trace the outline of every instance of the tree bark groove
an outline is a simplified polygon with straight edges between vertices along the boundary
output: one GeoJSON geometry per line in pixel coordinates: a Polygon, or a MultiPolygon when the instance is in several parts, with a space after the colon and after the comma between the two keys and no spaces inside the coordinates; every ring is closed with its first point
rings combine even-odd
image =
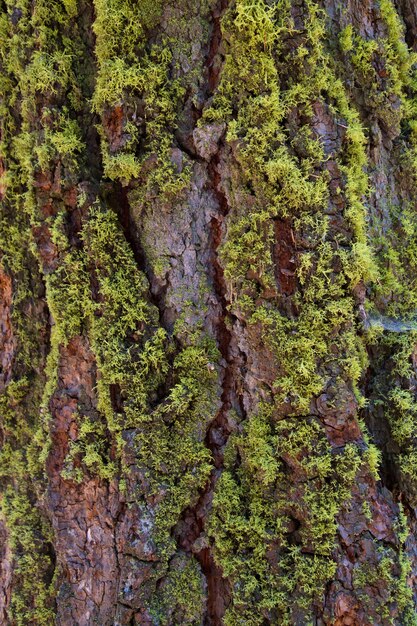
{"type": "Polygon", "coordinates": [[[337,626],[417,624],[417,385],[417,228],[415,188],[417,177],[417,10],[412,0],[140,0],[0,0],[0,623],[8,626],[255,625],[337,626]]]}

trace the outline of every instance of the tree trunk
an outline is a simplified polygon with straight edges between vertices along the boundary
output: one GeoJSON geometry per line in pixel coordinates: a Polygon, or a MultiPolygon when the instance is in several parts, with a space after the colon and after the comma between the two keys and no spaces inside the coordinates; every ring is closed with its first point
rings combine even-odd
{"type": "Polygon", "coordinates": [[[417,567],[417,106],[417,5],[411,0],[13,0],[0,0],[0,324],[0,624],[15,626],[236,625],[416,625],[417,567]]]}

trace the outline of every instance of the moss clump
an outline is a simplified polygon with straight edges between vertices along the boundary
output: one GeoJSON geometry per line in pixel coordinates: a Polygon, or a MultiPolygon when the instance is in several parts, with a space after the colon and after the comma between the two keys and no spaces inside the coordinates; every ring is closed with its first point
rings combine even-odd
{"type": "MultiPolygon", "coordinates": [[[[48,626],[53,623],[55,586],[53,582],[54,564],[51,529],[43,513],[35,506],[45,490],[44,465],[48,442],[45,432],[43,396],[46,404],[51,394],[60,340],[71,331],[63,321],[53,339],[49,366],[51,381],[45,389],[45,345],[48,332],[44,288],[40,275],[44,269],[35,241],[37,231],[53,228],[53,219],[45,220],[42,211],[51,199],[41,189],[52,166],[57,164],[68,188],[74,180],[83,146],[76,118],[80,111],[80,95],[74,70],[80,42],[75,21],[68,22],[68,10],[74,18],[77,7],[59,3],[40,0],[35,4],[22,0],[17,3],[7,1],[0,4],[0,99],[1,103],[0,160],[2,167],[2,196],[0,225],[0,246],[2,253],[2,263],[13,279],[13,299],[11,313],[14,336],[16,340],[12,378],[2,394],[2,429],[5,440],[0,456],[2,496],[1,508],[8,534],[12,554],[13,586],[8,618],[15,624],[21,625],[30,623],[48,626]]],[[[68,265],[59,269],[56,276],[47,276],[47,299],[57,301],[56,315],[67,306],[64,298],[59,299],[57,277],[63,278],[68,269],[68,265]]],[[[56,205],[63,206],[55,197],[56,205]]]]}
{"type": "Polygon", "coordinates": [[[327,581],[333,578],[337,564],[332,560],[333,540],[337,528],[336,517],[345,501],[349,499],[351,487],[362,461],[357,446],[347,446],[343,452],[333,453],[319,423],[314,419],[280,420],[271,407],[265,406],[248,420],[242,433],[231,437],[227,446],[225,468],[216,489],[209,531],[214,541],[214,554],[232,584],[233,594],[231,605],[226,613],[225,622],[228,626],[240,623],[263,624],[265,620],[282,624],[293,624],[296,616],[302,616],[306,624],[313,618],[314,608],[327,581]]]}
{"type": "Polygon", "coordinates": [[[98,65],[98,74],[93,100],[93,107],[102,117],[102,124],[99,128],[102,142],[102,151],[105,175],[114,180],[120,180],[126,184],[132,179],[138,178],[145,167],[148,171],[145,184],[152,193],[178,193],[188,181],[187,170],[177,172],[171,157],[173,131],[176,127],[177,104],[185,92],[180,80],[171,78],[172,54],[168,40],[164,40],[149,47],[145,35],[148,29],[155,26],[162,10],[162,2],[133,4],[125,0],[114,0],[110,2],[97,0],[95,4],[96,16],[94,27],[97,39],[96,50],[98,65]],[[118,137],[118,146],[113,145],[105,125],[116,126],[113,130],[118,137]]]}
{"type": "MultiPolygon", "coordinates": [[[[308,0],[304,3],[302,28],[295,28],[288,1],[254,3],[241,0],[227,10],[222,22],[223,39],[227,42],[225,60],[218,89],[204,113],[202,123],[219,120],[227,122],[226,142],[235,157],[224,185],[229,206],[227,239],[220,251],[228,286],[231,312],[259,330],[266,345],[276,357],[277,377],[273,384],[269,407],[247,417],[243,435],[230,437],[225,470],[216,487],[210,528],[217,560],[233,584],[233,598],[224,623],[262,624],[264,619],[282,623],[313,620],[327,582],[333,578],[336,565],[332,557],[337,515],[349,497],[358,468],[365,463],[376,474],[373,447],[363,457],[354,444],[337,452],[329,447],[325,437],[325,424],[307,416],[317,411],[315,399],[323,393],[339,398],[346,392],[358,406],[363,404],[358,383],[368,363],[365,346],[359,334],[354,293],[363,283],[377,279],[378,267],[366,234],[366,196],[369,192],[365,130],[340,77],[342,73],[326,45],[326,24],[318,3],[308,0]],[[293,254],[289,288],[284,288],[278,259],[273,256],[276,223],[284,224],[293,254]],[[340,139],[331,146],[320,133],[320,115],[330,116],[340,139]],[[337,226],[331,216],[342,211],[344,217],[337,226]],[[286,484],[286,493],[279,497],[279,484],[286,484]],[[330,184],[329,171],[339,184],[330,184]]],[[[353,50],[353,32],[349,29],[342,38],[344,48],[353,50]]],[[[392,63],[397,62],[398,51],[392,54],[392,63]]]]}
{"type": "Polygon", "coordinates": [[[34,623],[38,626],[50,626],[54,619],[54,586],[51,580],[53,569],[51,555],[45,550],[47,540],[52,541],[49,526],[36,509],[31,501],[28,493],[24,490],[16,490],[10,487],[2,494],[1,511],[7,521],[7,527],[9,534],[9,543],[14,559],[15,591],[12,596],[9,614],[11,619],[16,626],[25,626],[29,623],[34,623]]]}
{"type": "MultiPolygon", "coordinates": [[[[317,2],[304,0],[302,28],[293,23],[290,0],[238,0],[226,12],[222,24],[226,57],[219,85],[200,122],[227,122],[226,147],[235,157],[223,186],[229,203],[227,239],[220,251],[232,314],[260,335],[275,357],[277,377],[268,391],[270,400],[251,413],[227,446],[224,472],[217,483],[209,529],[217,561],[233,585],[233,598],[224,623],[262,624],[265,619],[281,624],[311,620],[336,566],[332,554],[337,516],[348,499],[359,467],[365,462],[375,476],[379,459],[372,446],[362,455],[355,444],[332,450],[326,438],[325,425],[317,417],[317,397],[326,394],[337,399],[344,393],[360,405],[359,380],[367,361],[357,322],[354,291],[381,273],[383,288],[375,287],[376,301],[395,294],[390,310],[410,316],[415,307],[414,281],[405,268],[415,266],[413,212],[401,210],[399,236],[406,240],[404,259],[399,259],[396,235],[382,244],[378,268],[366,238],[366,196],[369,192],[365,132],[340,78],[341,72],[326,46],[326,22],[317,2]],[[273,252],[277,223],[285,223],[294,253],[291,289],[284,291],[273,252]],[[337,141],[333,145],[319,133],[322,113],[332,120],[337,141]]],[[[15,279],[13,321],[19,341],[17,374],[3,395],[5,443],[0,458],[0,471],[6,487],[2,507],[10,533],[19,580],[11,607],[17,623],[52,623],[51,559],[44,549],[50,533],[32,503],[31,488],[39,489],[46,449],[39,445],[47,426],[28,402],[45,411],[56,389],[61,351],[78,336],[90,346],[97,363],[97,407],[89,410],[79,402],[75,433],[62,475],[80,482],[89,474],[119,479],[125,495],[155,520],[155,593],[148,608],[159,623],[200,623],[203,598],[201,572],[195,561],[177,554],[172,532],[185,508],[194,505],[214,466],[203,440],[218,407],[218,373],[212,364],[221,358],[214,342],[197,326],[185,328],[180,319],[171,334],[161,328],[156,307],[149,303],[147,279],[138,267],[114,212],[101,201],[80,203],[81,224],[71,228],[64,192],[74,191],[85,166],[84,134],[88,77],[76,78],[84,57],[75,1],[20,0],[17,8],[11,0],[2,3],[0,22],[0,156],[7,164],[0,184],[6,188],[0,239],[4,263],[15,279]],[[34,338],[40,327],[26,325],[27,308],[41,296],[40,279],[31,277],[36,256],[45,278],[46,299],[53,321],[48,362],[31,362],[31,354],[43,352],[34,338]],[[41,228],[55,249],[51,262],[36,249],[33,233],[41,228]],[[141,478],[133,486],[124,460],[132,454],[141,478]]],[[[186,156],[180,166],[173,153],[184,99],[191,92],[198,110],[199,88],[195,70],[188,75],[180,63],[191,55],[191,46],[178,41],[199,9],[180,2],[167,34],[151,33],[171,4],[158,1],[94,0],[98,75],[92,99],[94,112],[99,114],[105,177],[136,185],[138,205],[156,198],[162,204],[186,187],[189,177],[186,156]]],[[[386,32],[379,41],[367,41],[348,25],[339,40],[361,85],[370,91],[368,104],[386,126],[402,124],[411,137],[410,156],[415,150],[414,58],[403,41],[402,26],[391,0],[378,3],[386,32]],[[375,73],[375,56],[384,56],[386,77],[375,73]],[[391,99],[404,101],[396,112],[386,105],[391,99]]],[[[385,346],[393,355],[387,399],[389,419],[404,475],[414,475],[415,401],[406,362],[412,355],[412,339],[387,339],[385,346]]],[[[399,571],[393,565],[395,553],[381,555],[380,572],[400,596],[401,610],[408,611],[407,562],[400,554],[399,571]]],[[[214,2],[201,3],[204,16],[214,2]]]]}
{"type": "MultiPolygon", "coordinates": [[[[132,252],[122,234],[115,214],[96,205],[92,207],[82,233],[87,261],[94,273],[98,291],[96,302],[92,305],[94,313],[91,317],[91,340],[101,375],[99,383],[99,391],[113,384],[129,386],[136,353],[141,343],[152,337],[158,325],[157,310],[147,302],[146,295],[148,286],[144,274],[138,270],[132,252]]],[[[107,416],[110,400],[103,397],[99,398],[99,409],[107,416]]],[[[160,376],[167,370],[162,364],[160,376]]],[[[150,385],[155,385],[155,381],[148,381],[150,385]]],[[[150,347],[148,353],[152,357],[150,347]]],[[[149,384],[144,379],[144,385],[149,384]]]]}
{"type": "Polygon", "coordinates": [[[386,132],[393,138],[400,133],[400,125],[410,117],[411,109],[408,94],[415,81],[414,74],[414,69],[417,59],[417,55],[409,50],[404,38],[404,27],[393,2],[389,0],[381,0],[378,7],[383,24],[384,34],[377,38],[367,38],[357,32],[350,23],[339,35],[340,47],[344,54],[345,63],[348,62],[348,75],[353,76],[362,89],[366,104],[373,112],[376,117],[383,125],[386,132]]]}
{"type": "MultiPolygon", "coordinates": [[[[81,301],[85,317],[84,325],[97,361],[98,374],[97,387],[99,415],[78,414],[78,431],[65,462],[64,476],[81,481],[86,471],[106,478],[117,477],[129,481],[129,468],[124,465],[126,450],[126,435],[131,429],[134,434],[129,454],[133,454],[147,488],[143,493],[139,484],[126,494],[129,499],[138,500],[156,522],[152,536],[160,562],[155,574],[155,579],[167,572],[169,560],[177,549],[171,533],[183,510],[195,502],[212,469],[211,455],[204,442],[207,425],[214,416],[217,406],[218,373],[211,364],[220,358],[215,343],[197,328],[185,328],[179,320],[171,337],[159,326],[157,310],[147,299],[147,282],[144,274],[138,270],[132,251],[122,233],[115,213],[97,202],[90,209],[82,229],[83,253],[83,272],[87,267],[94,277],[94,299],[88,291],[81,301]],[[115,405],[114,392],[119,397],[115,405]]],[[[79,333],[79,328],[71,326],[71,299],[67,297],[68,308],[61,309],[61,324],[79,333]]],[[[81,320],[76,311],[74,319],[81,320]]],[[[62,284],[65,294],[65,280],[62,284]]]]}
{"type": "MultiPolygon", "coordinates": [[[[375,391],[372,401],[376,411],[383,406],[390,426],[392,437],[398,448],[392,452],[399,471],[400,482],[411,498],[415,498],[415,472],[413,468],[415,456],[415,443],[414,438],[416,399],[413,389],[415,376],[413,362],[414,357],[415,333],[411,331],[405,334],[386,333],[381,329],[379,335],[370,338],[370,342],[376,347],[384,364],[376,378],[375,391]]],[[[380,232],[374,229],[371,240],[378,253],[378,281],[374,284],[372,292],[373,307],[391,318],[403,321],[414,319],[417,308],[417,287],[415,283],[416,247],[415,209],[411,201],[387,198],[386,219],[389,227],[380,232]]],[[[403,157],[398,156],[402,168],[401,176],[415,180],[415,145],[414,126],[417,112],[415,72],[416,56],[406,45],[404,27],[391,0],[381,0],[380,5],[381,16],[385,24],[386,35],[380,42],[380,55],[385,64],[386,80],[378,84],[380,100],[390,98],[393,93],[399,100],[399,105],[396,109],[401,128],[403,157]]],[[[396,126],[392,132],[392,136],[400,134],[400,128],[396,126]]]]}
{"type": "MultiPolygon", "coordinates": [[[[375,337],[370,336],[369,340],[379,357],[374,365],[376,372],[371,408],[376,411],[383,410],[388,422],[393,443],[392,456],[399,471],[399,479],[402,487],[414,502],[416,497],[417,477],[414,467],[416,445],[415,434],[417,414],[417,406],[414,388],[415,372],[414,362],[416,333],[411,330],[402,333],[384,332],[383,327],[375,337]]],[[[379,273],[380,279],[374,286],[372,296],[374,308],[395,320],[401,321],[414,320],[417,307],[417,286],[415,278],[417,231],[415,226],[414,209],[407,202],[402,206],[390,202],[389,207],[390,230],[382,235],[374,234],[374,244],[378,250],[379,273]]],[[[412,178],[411,163],[406,170],[412,178]]]]}
{"type": "Polygon", "coordinates": [[[150,610],[153,620],[162,626],[168,626],[172,624],[196,625],[201,623],[204,617],[204,609],[206,598],[202,573],[200,567],[194,557],[190,557],[180,553],[171,560],[169,571],[158,591],[153,598],[150,610]]]}
{"type": "Polygon", "coordinates": [[[205,432],[209,422],[214,417],[217,404],[216,400],[217,374],[209,365],[218,358],[217,347],[202,335],[200,338],[189,336],[190,345],[184,347],[175,358],[173,365],[173,379],[171,388],[164,400],[152,411],[137,422],[140,427],[136,436],[136,442],[138,453],[138,464],[145,469],[145,475],[150,482],[150,493],[162,492],[164,497],[156,509],[156,536],[164,553],[169,554],[174,547],[170,534],[170,530],[184,509],[197,499],[199,490],[205,485],[213,466],[210,452],[204,444],[205,432]]]}
{"type": "Polygon", "coordinates": [[[14,585],[8,615],[13,624],[24,626],[30,622],[45,626],[49,626],[53,623],[55,591],[53,581],[54,566],[51,548],[52,540],[50,524],[43,514],[36,508],[35,501],[36,494],[42,486],[42,466],[36,457],[38,450],[33,440],[37,425],[37,415],[40,399],[41,390],[34,380],[32,374],[32,379],[11,380],[0,397],[0,406],[2,418],[1,427],[5,441],[0,452],[0,481],[2,488],[2,494],[0,498],[0,515],[4,520],[13,561],[14,585]]]}
{"type": "Polygon", "coordinates": [[[412,590],[408,583],[408,579],[411,569],[411,564],[405,553],[404,545],[408,535],[408,529],[407,520],[400,503],[398,516],[395,526],[400,542],[400,548],[398,556],[391,547],[378,545],[375,548],[378,560],[376,567],[371,568],[366,564],[358,567],[354,570],[353,581],[353,586],[365,607],[369,606],[370,589],[377,583],[379,587],[383,582],[385,593],[378,598],[377,604],[372,606],[372,610],[383,620],[390,624],[396,623],[395,618],[400,619],[405,626],[415,626],[417,622],[417,617],[413,608],[412,590]]]}

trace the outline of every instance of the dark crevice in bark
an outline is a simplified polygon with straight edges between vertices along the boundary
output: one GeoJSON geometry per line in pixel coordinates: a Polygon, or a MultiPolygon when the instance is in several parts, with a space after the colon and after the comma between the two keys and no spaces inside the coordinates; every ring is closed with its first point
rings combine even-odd
{"type": "Polygon", "coordinates": [[[117,413],[123,413],[123,402],[121,398],[121,390],[119,384],[110,384],[109,387],[110,395],[110,399],[112,404],[113,410],[117,413]]]}
{"type": "Polygon", "coordinates": [[[165,327],[164,321],[165,301],[166,288],[158,289],[154,288],[155,282],[152,270],[147,261],[146,256],[141,244],[139,235],[129,202],[129,187],[124,186],[119,182],[113,182],[106,195],[109,205],[118,215],[120,224],[125,238],[133,254],[138,269],[145,274],[148,280],[149,288],[148,294],[150,302],[158,309],[159,315],[159,322],[162,327],[165,327]]]}
{"type": "Polygon", "coordinates": [[[397,0],[395,3],[400,14],[401,15],[405,25],[405,39],[408,46],[415,51],[417,50],[417,7],[414,0],[397,0]]]}
{"type": "Polygon", "coordinates": [[[97,75],[97,64],[95,51],[96,45],[96,36],[92,26],[96,19],[94,4],[84,0],[80,1],[80,17],[78,21],[78,27],[82,36],[82,40],[85,47],[85,53],[76,69],[76,73],[79,78],[85,99],[85,105],[78,118],[82,131],[83,140],[85,145],[85,162],[83,163],[85,171],[85,179],[91,182],[96,181],[97,188],[103,176],[103,166],[98,127],[100,120],[99,115],[91,110],[90,102],[94,92],[97,75]]]}
{"type": "Polygon", "coordinates": [[[107,198],[109,205],[118,215],[121,228],[126,239],[129,244],[139,270],[144,271],[146,265],[145,256],[140,244],[135,223],[132,218],[129,200],[128,198],[129,188],[123,185],[119,182],[113,182],[107,194],[107,198]]]}
{"type": "Polygon", "coordinates": [[[208,427],[204,443],[211,451],[215,468],[212,473],[208,482],[196,505],[187,509],[183,514],[175,532],[179,546],[185,550],[194,553],[199,562],[207,584],[207,603],[204,624],[208,626],[221,626],[223,617],[230,599],[230,591],[228,583],[222,576],[222,571],[215,563],[211,548],[206,545],[200,548],[195,542],[204,535],[206,521],[211,507],[215,486],[223,468],[224,449],[231,431],[228,419],[228,414],[231,408],[240,406],[235,387],[236,375],[236,367],[232,353],[233,334],[228,327],[227,320],[231,321],[228,309],[227,286],[224,277],[224,272],[218,257],[218,249],[222,239],[222,223],[229,210],[226,198],[220,188],[219,159],[216,154],[209,165],[209,179],[218,200],[219,213],[210,221],[212,258],[211,262],[214,290],[221,306],[221,313],[217,320],[216,326],[218,347],[222,356],[223,370],[221,406],[217,414],[208,427]]]}
{"type": "MultiPolygon", "coordinates": [[[[124,513],[126,509],[126,504],[121,498],[121,501],[119,500],[117,511],[115,513],[113,519],[113,526],[114,530],[113,535],[113,546],[115,558],[117,569],[117,583],[116,587],[117,593],[120,588],[122,569],[122,554],[119,554],[119,551],[117,543],[117,530],[120,523],[121,518],[124,513]]],[[[118,593],[117,599],[115,603],[115,609],[118,604],[123,604],[118,593]]]]}
{"type": "Polygon", "coordinates": [[[227,419],[227,414],[234,404],[232,399],[235,394],[235,379],[233,363],[233,357],[231,353],[232,333],[229,329],[226,319],[230,321],[230,314],[228,310],[227,287],[224,276],[224,272],[218,256],[218,251],[222,238],[222,223],[228,212],[227,200],[220,187],[219,161],[217,154],[209,165],[210,178],[219,203],[219,215],[212,218],[211,223],[211,244],[213,252],[212,264],[213,280],[216,295],[221,305],[221,314],[217,322],[217,336],[218,344],[224,363],[224,374],[222,384],[221,408],[216,417],[211,423],[206,435],[206,444],[213,453],[214,463],[217,470],[223,466],[223,449],[230,433],[230,429],[227,419]]]}
{"type": "Polygon", "coordinates": [[[222,40],[221,25],[221,19],[229,3],[229,0],[220,0],[214,9],[212,15],[213,26],[208,54],[206,64],[208,72],[208,89],[211,96],[218,85],[221,67],[221,63],[216,64],[216,58],[218,54],[222,40]]]}
{"type": "MultiPolygon", "coordinates": [[[[57,557],[56,553],[55,548],[52,542],[45,542],[45,547],[44,551],[45,555],[48,559],[50,564],[45,574],[45,582],[48,586],[52,583],[55,573],[57,565],[57,557]]],[[[42,511],[43,515],[45,513],[42,511]]]]}
{"type": "MultiPolygon", "coordinates": [[[[221,626],[225,612],[230,601],[231,591],[227,580],[223,578],[222,571],[215,563],[212,549],[205,535],[206,524],[213,498],[215,486],[222,470],[224,457],[224,449],[231,431],[228,416],[230,409],[234,407],[241,412],[241,403],[236,392],[236,366],[232,352],[233,335],[229,327],[232,321],[228,308],[227,287],[224,276],[224,271],[219,258],[218,251],[223,235],[223,223],[229,211],[227,199],[221,188],[220,161],[218,152],[208,164],[209,185],[217,199],[219,209],[218,214],[212,217],[210,224],[211,269],[214,289],[221,311],[216,321],[216,331],[218,347],[222,357],[223,370],[221,404],[219,411],[207,429],[205,443],[212,453],[214,468],[209,480],[196,505],[185,510],[174,532],[178,546],[188,552],[193,552],[199,562],[207,584],[207,602],[204,620],[204,626],[221,626]]],[[[206,63],[208,97],[212,96],[218,84],[222,62],[219,58],[219,51],[222,40],[221,29],[221,18],[228,4],[227,0],[221,0],[212,12],[212,33],[206,63]]]]}
{"type": "MultiPolygon", "coordinates": [[[[219,215],[212,218],[211,223],[211,242],[213,253],[212,265],[213,273],[213,281],[217,297],[221,305],[221,314],[217,322],[217,340],[224,364],[224,371],[222,385],[221,406],[215,418],[211,423],[207,431],[205,441],[206,445],[211,451],[216,470],[212,474],[207,490],[211,503],[216,483],[220,475],[224,459],[224,449],[231,432],[228,416],[229,411],[236,403],[236,392],[235,387],[236,375],[233,357],[231,353],[233,339],[232,332],[228,329],[227,319],[230,323],[230,315],[228,311],[227,288],[222,267],[218,255],[218,249],[222,239],[222,223],[229,210],[226,197],[220,187],[219,159],[216,154],[209,166],[210,178],[219,203],[219,215]]],[[[221,626],[223,617],[230,598],[230,590],[227,581],[222,578],[222,573],[215,563],[211,549],[206,547],[196,554],[206,578],[208,598],[207,603],[206,624],[210,626],[221,626]]]]}
{"type": "Polygon", "coordinates": [[[224,613],[230,600],[230,590],[226,581],[222,576],[222,571],[215,563],[211,548],[207,545],[207,541],[204,536],[206,520],[211,506],[215,484],[221,473],[214,469],[204,491],[201,495],[196,505],[187,509],[183,514],[174,534],[177,540],[178,547],[189,553],[193,553],[198,561],[206,581],[207,589],[207,603],[203,622],[204,626],[221,626],[224,613]],[[202,546],[198,543],[199,538],[203,538],[202,546]]]}
{"type": "Polygon", "coordinates": [[[273,219],[274,225],[274,232],[275,236],[272,254],[274,262],[274,268],[276,283],[282,296],[290,296],[295,293],[297,286],[296,266],[297,256],[296,244],[293,232],[291,221],[287,219],[277,219],[273,219]]]}
{"type": "Polygon", "coordinates": [[[210,548],[204,548],[198,555],[198,559],[206,578],[207,586],[207,596],[208,596],[206,617],[203,623],[208,626],[215,626],[223,624],[222,618],[227,608],[231,595],[228,587],[222,577],[222,571],[215,563],[210,548]]]}
{"type": "Polygon", "coordinates": [[[393,444],[394,440],[391,433],[391,429],[385,414],[386,407],[374,402],[382,396],[381,366],[377,362],[381,360],[381,356],[374,350],[368,350],[369,362],[369,366],[365,378],[363,388],[364,397],[371,399],[368,405],[363,411],[365,422],[368,430],[372,437],[372,440],[381,452],[381,460],[379,468],[379,473],[382,485],[395,497],[399,492],[398,468],[395,462],[395,456],[389,449],[393,444]]]}

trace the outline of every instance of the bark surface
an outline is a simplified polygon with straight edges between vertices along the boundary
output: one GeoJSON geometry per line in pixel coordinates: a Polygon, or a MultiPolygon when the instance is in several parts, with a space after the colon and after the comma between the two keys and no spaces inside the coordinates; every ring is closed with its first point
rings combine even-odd
{"type": "Polygon", "coordinates": [[[410,0],[73,0],[0,0],[0,624],[10,626],[222,625],[411,626],[417,622],[417,7],[410,0]]]}

